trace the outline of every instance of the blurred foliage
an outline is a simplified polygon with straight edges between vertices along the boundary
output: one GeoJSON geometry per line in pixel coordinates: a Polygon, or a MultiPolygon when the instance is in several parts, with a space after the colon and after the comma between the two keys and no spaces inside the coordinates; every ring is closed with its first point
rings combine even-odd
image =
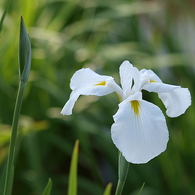
{"type": "MultiPolygon", "coordinates": [[[[116,188],[117,176],[117,167],[118,153],[110,137],[110,127],[113,122],[112,115],[116,113],[118,101],[114,94],[99,98],[91,96],[81,97],[77,103],[71,116],[63,116],[59,113],[68,99],[71,91],[69,87],[70,78],[75,71],[83,67],[89,67],[100,74],[111,75],[118,81],[118,68],[122,61],[127,59],[139,69],[146,68],[153,69],[161,78],[164,82],[179,85],[190,88],[193,102],[195,91],[195,41],[194,37],[195,27],[195,2],[191,0],[167,0],[163,1],[157,0],[49,0],[23,0],[11,2],[0,37],[0,167],[0,183],[4,180],[5,160],[18,84],[18,52],[20,15],[24,18],[32,42],[32,67],[22,108],[22,116],[20,122],[16,168],[13,194],[21,194],[40,195],[50,177],[53,182],[52,194],[59,195],[67,193],[69,170],[72,150],[76,139],[80,139],[80,148],[78,162],[78,195],[98,195],[103,194],[105,188],[109,181],[113,183],[112,191],[116,188]]],[[[195,144],[194,140],[195,134],[194,103],[185,114],[177,118],[167,118],[170,136],[167,150],[162,154],[148,163],[141,165],[130,164],[129,172],[124,191],[124,195],[129,195],[138,192],[145,181],[145,185],[141,195],[162,195],[195,194],[195,144]]],[[[161,107],[164,113],[164,107],[155,94],[144,93],[144,97],[161,107]]],[[[0,17],[3,13],[6,0],[1,0],[0,5],[0,17]]]]}

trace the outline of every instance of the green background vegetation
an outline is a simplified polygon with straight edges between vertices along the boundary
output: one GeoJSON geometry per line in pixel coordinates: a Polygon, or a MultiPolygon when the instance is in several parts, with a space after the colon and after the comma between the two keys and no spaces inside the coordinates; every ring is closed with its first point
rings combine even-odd
{"type": "MultiPolygon", "coordinates": [[[[110,127],[113,122],[112,114],[116,114],[118,101],[114,94],[103,97],[84,96],[80,98],[75,107],[71,116],[63,116],[59,113],[68,99],[71,91],[69,87],[70,78],[75,71],[83,67],[89,67],[100,74],[111,75],[118,81],[118,69],[123,60],[128,60],[139,69],[146,68],[154,70],[164,82],[190,88],[193,102],[195,91],[195,40],[194,36],[195,28],[195,2],[191,0],[167,0],[163,1],[157,0],[73,0],[17,0],[11,2],[0,37],[0,183],[3,183],[5,168],[5,158],[7,154],[8,144],[14,107],[18,86],[18,52],[20,15],[22,15],[31,39],[32,49],[32,67],[22,107],[19,134],[15,177],[13,195],[23,194],[38,195],[42,192],[49,178],[53,181],[52,194],[58,195],[67,194],[68,178],[71,156],[76,139],[80,139],[80,145],[78,163],[78,195],[102,195],[107,184],[112,181],[115,190],[117,179],[117,170],[118,152],[110,137],[110,127]]],[[[128,176],[123,195],[135,194],[145,181],[145,185],[142,195],[172,195],[195,194],[195,126],[194,103],[185,114],[177,118],[166,118],[170,134],[170,138],[167,149],[164,153],[146,164],[140,165],[130,164],[128,176]]],[[[165,114],[165,109],[156,94],[144,93],[144,98],[158,105],[165,114]]],[[[2,0],[0,4],[0,18],[4,10],[6,1],[2,0]]]]}

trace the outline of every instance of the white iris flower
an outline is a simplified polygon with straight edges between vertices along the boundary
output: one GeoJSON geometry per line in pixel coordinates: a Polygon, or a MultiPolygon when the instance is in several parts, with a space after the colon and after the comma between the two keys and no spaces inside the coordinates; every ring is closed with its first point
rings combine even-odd
{"type": "Polygon", "coordinates": [[[165,118],[161,110],[155,105],[142,99],[142,95],[141,90],[146,90],[150,92],[156,92],[166,108],[166,112],[169,117],[176,117],[184,113],[187,108],[191,105],[191,98],[189,90],[186,88],[182,88],[179,86],[164,84],[160,79],[153,71],[144,69],[140,71],[136,68],[128,61],[124,61],[121,65],[119,71],[121,83],[121,87],[117,85],[113,78],[109,76],[103,76],[96,73],[88,68],[84,68],[77,71],[75,73],[71,79],[70,85],[72,92],[68,101],[62,109],[61,114],[68,115],[72,114],[72,110],[76,101],[80,95],[90,95],[103,96],[115,92],[117,93],[120,99],[121,103],[119,104],[119,108],[117,112],[113,117],[114,119],[114,123],[111,128],[111,136],[114,143],[128,162],[135,163],[145,163],[163,152],[166,148],[169,136],[165,118]]]}

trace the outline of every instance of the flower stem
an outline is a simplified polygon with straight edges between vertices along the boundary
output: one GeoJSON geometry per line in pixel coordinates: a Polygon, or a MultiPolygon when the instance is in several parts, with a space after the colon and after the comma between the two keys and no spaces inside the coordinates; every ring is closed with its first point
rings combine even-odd
{"type": "Polygon", "coordinates": [[[8,195],[11,194],[10,189],[12,189],[13,182],[14,168],[15,151],[17,136],[17,130],[19,117],[22,103],[24,91],[25,89],[26,83],[25,83],[21,81],[20,82],[17,97],[15,106],[13,118],[12,125],[12,129],[10,143],[8,155],[8,159],[7,164],[5,181],[4,190],[4,195],[8,195]]]}
{"type": "Polygon", "coordinates": [[[126,180],[127,174],[128,174],[129,164],[126,160],[122,155],[120,151],[119,156],[118,172],[118,174],[119,176],[116,190],[115,195],[121,195],[123,190],[124,185],[126,180]]]}

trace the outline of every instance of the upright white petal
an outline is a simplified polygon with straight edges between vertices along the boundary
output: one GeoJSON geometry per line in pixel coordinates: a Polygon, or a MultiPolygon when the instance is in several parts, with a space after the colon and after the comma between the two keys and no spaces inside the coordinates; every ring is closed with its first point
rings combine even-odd
{"type": "Polygon", "coordinates": [[[120,76],[120,80],[123,91],[125,95],[130,93],[132,85],[132,71],[133,67],[131,63],[129,61],[125,61],[120,65],[119,72],[120,76]]]}
{"type": "Polygon", "coordinates": [[[138,69],[132,66],[132,64],[128,61],[124,61],[121,65],[119,71],[121,82],[122,87],[124,94],[125,97],[127,97],[132,94],[139,90],[140,88],[141,82],[140,77],[140,73],[138,69]]]}
{"type": "Polygon", "coordinates": [[[117,148],[121,151],[123,156],[125,157],[128,162],[140,164],[141,163],[147,163],[147,162],[161,153],[166,149],[167,144],[169,135],[164,116],[159,108],[153,104],[143,100],[135,96],[134,97],[130,97],[119,104],[119,109],[115,115],[113,116],[115,121],[111,128],[111,133],[112,139],[117,148]],[[132,103],[133,99],[138,100],[136,106],[138,106],[138,111],[134,108],[132,103]]]}
{"type": "Polygon", "coordinates": [[[115,90],[111,88],[106,85],[108,79],[109,80],[113,80],[113,78],[109,76],[103,76],[96,73],[90,69],[88,68],[84,69],[84,68],[80,70],[79,70],[76,72],[75,73],[71,79],[71,81],[70,85],[72,90],[73,90],[71,94],[69,99],[63,108],[61,112],[61,114],[67,115],[71,115],[72,114],[72,110],[74,106],[75,103],[80,95],[90,95],[103,96],[111,93],[115,90]]]}
{"type": "Polygon", "coordinates": [[[185,112],[187,108],[191,105],[191,96],[189,91],[187,88],[183,88],[179,87],[179,88],[172,90],[173,91],[163,93],[159,93],[159,98],[161,99],[165,106],[167,110],[166,109],[166,114],[170,117],[175,117],[179,116],[185,112]]]}

